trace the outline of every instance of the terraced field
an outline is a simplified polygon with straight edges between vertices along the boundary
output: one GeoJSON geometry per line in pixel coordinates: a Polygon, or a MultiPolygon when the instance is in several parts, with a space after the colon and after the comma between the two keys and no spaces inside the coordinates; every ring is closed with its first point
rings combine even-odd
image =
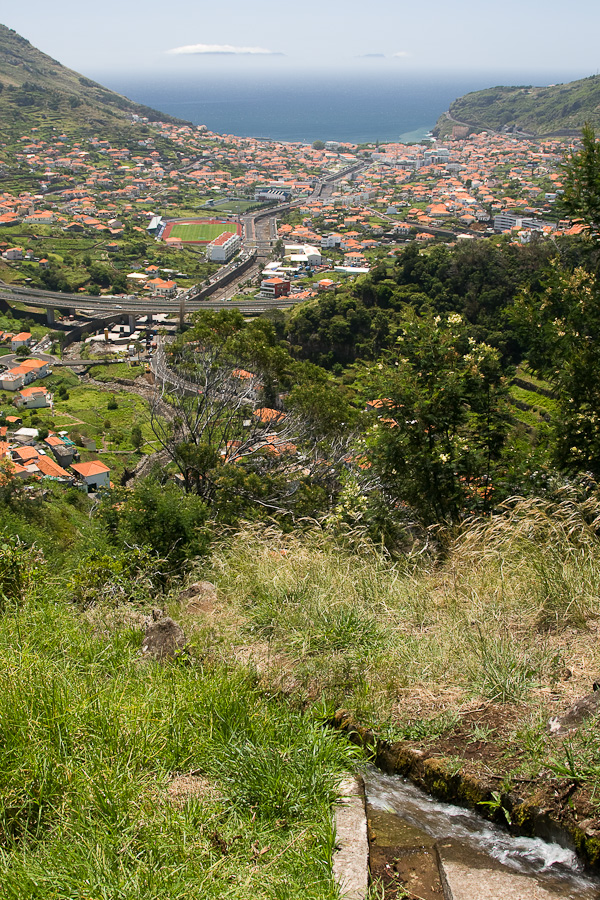
{"type": "Polygon", "coordinates": [[[549,423],[558,409],[557,401],[553,396],[551,385],[535,376],[524,363],[518,370],[509,388],[509,398],[512,408],[512,414],[515,422],[520,423],[530,432],[534,432],[544,423],[549,423]]]}

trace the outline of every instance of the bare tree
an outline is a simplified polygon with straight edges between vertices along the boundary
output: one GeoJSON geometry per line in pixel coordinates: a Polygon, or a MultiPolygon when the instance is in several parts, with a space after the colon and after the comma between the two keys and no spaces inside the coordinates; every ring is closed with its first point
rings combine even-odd
{"type": "MultiPolygon", "coordinates": [[[[185,342],[181,340],[165,348],[161,343],[155,361],[155,391],[151,406],[151,423],[154,434],[180,474],[186,491],[193,491],[212,503],[219,488],[235,493],[241,500],[257,504],[275,512],[292,514],[297,495],[309,485],[314,489],[318,484],[328,497],[335,493],[336,467],[347,452],[349,439],[338,435],[325,446],[319,429],[304,402],[283,410],[278,388],[277,370],[281,371],[282,358],[277,341],[268,346],[256,339],[261,333],[260,329],[251,336],[253,340],[238,341],[240,330],[230,328],[231,318],[216,318],[207,319],[214,327],[189,333],[192,339],[185,342]]],[[[294,364],[289,355],[285,354],[286,363],[294,364]]]]}

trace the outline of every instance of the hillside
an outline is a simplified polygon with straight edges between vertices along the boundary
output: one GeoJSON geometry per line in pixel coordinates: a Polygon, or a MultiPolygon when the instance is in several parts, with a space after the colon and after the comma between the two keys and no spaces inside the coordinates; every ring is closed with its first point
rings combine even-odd
{"type": "Polygon", "coordinates": [[[0,141],[9,144],[18,139],[32,127],[38,127],[42,134],[53,127],[69,134],[91,134],[102,130],[104,137],[116,136],[130,121],[133,114],[156,120],[175,122],[179,120],[136,103],[69,69],[34,47],[16,32],[0,24],[0,141]]]}
{"type": "Polygon", "coordinates": [[[456,124],[466,124],[474,131],[489,130],[540,136],[554,134],[577,134],[586,121],[596,128],[600,127],[600,75],[567,83],[543,87],[525,86],[499,86],[467,94],[452,103],[448,112],[443,114],[435,125],[434,133],[441,137],[450,133],[456,124]]]}

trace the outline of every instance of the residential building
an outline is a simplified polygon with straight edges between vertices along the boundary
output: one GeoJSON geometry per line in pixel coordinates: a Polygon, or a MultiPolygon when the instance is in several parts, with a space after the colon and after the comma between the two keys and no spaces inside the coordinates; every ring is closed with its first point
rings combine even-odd
{"type": "Polygon", "coordinates": [[[207,245],[206,252],[207,257],[210,261],[217,262],[226,262],[234,256],[241,246],[241,240],[239,235],[234,232],[225,232],[207,245]]]}
{"type": "Polygon", "coordinates": [[[282,296],[287,296],[290,292],[291,284],[289,280],[285,280],[277,277],[273,277],[262,280],[261,285],[260,296],[265,298],[276,299],[282,296]]]}
{"type": "Polygon", "coordinates": [[[31,333],[27,332],[20,332],[19,334],[15,335],[11,338],[11,350],[15,351],[18,347],[25,346],[29,347],[32,339],[31,333]]]}
{"type": "Polygon", "coordinates": [[[177,289],[176,282],[159,278],[152,279],[149,279],[146,283],[146,287],[150,288],[152,294],[163,297],[170,297],[175,296],[177,289]]]}
{"type": "Polygon", "coordinates": [[[97,460],[89,462],[81,463],[71,465],[71,469],[75,472],[80,481],[85,485],[88,491],[104,487],[110,487],[110,468],[100,461],[97,460]]]}
{"type": "Polygon", "coordinates": [[[52,402],[52,396],[43,386],[32,386],[34,387],[22,388],[15,400],[16,406],[28,409],[43,408],[50,407],[52,402]]]}

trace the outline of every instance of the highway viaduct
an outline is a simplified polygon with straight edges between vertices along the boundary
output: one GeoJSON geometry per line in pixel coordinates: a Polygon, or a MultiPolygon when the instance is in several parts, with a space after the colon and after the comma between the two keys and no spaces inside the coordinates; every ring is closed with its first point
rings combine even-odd
{"type": "Polygon", "coordinates": [[[319,181],[310,197],[287,203],[243,217],[246,249],[242,257],[220,269],[207,285],[198,290],[191,289],[172,299],[152,297],[146,298],[116,296],[112,297],[57,292],[0,283],[0,299],[10,303],[22,303],[29,307],[45,309],[48,325],[55,325],[55,310],[72,315],[82,312],[93,320],[106,323],[127,319],[132,329],[135,324],[135,317],[177,313],[182,324],[186,313],[204,309],[237,309],[245,315],[257,315],[270,309],[292,307],[298,302],[291,296],[273,300],[267,299],[231,304],[227,299],[209,300],[210,296],[227,285],[239,280],[241,275],[246,274],[263,259],[269,256],[277,235],[276,217],[293,208],[319,198],[337,181],[368,167],[369,162],[358,162],[319,181]]]}

